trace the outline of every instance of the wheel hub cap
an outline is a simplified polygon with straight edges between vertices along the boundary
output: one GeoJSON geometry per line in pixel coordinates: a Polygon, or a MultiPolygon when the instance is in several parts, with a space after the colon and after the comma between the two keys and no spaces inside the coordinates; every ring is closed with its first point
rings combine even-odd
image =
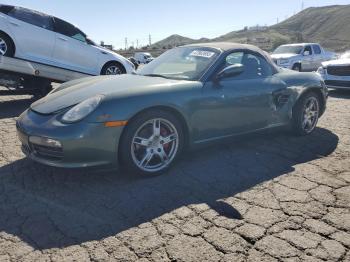
{"type": "Polygon", "coordinates": [[[318,102],[316,98],[314,97],[310,97],[306,102],[304,109],[303,117],[303,121],[302,126],[305,131],[309,133],[314,129],[317,123],[318,117],[318,110],[319,112],[318,102]]]}
{"type": "Polygon", "coordinates": [[[152,119],[143,124],[135,133],[131,147],[131,154],[134,162],[141,170],[151,172],[159,171],[167,167],[173,160],[176,154],[178,146],[178,134],[176,129],[172,123],[165,119],[152,119]]]}
{"type": "Polygon", "coordinates": [[[7,50],[7,46],[5,41],[1,38],[0,39],[0,55],[4,55],[5,54],[7,50]]]}

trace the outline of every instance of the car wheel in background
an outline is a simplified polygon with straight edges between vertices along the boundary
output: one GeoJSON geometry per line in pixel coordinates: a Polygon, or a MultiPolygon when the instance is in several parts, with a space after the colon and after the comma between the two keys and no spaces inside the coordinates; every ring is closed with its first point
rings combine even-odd
{"type": "Polygon", "coordinates": [[[320,110],[320,104],[318,95],[314,92],[310,92],[300,98],[293,110],[293,126],[294,132],[298,135],[307,135],[313,132],[316,127],[318,121],[320,110]]]}
{"type": "Polygon", "coordinates": [[[101,75],[116,75],[125,74],[126,72],[125,68],[119,63],[117,62],[110,62],[103,66],[103,67],[101,71],[101,75]]]}
{"type": "Polygon", "coordinates": [[[12,41],[7,35],[0,33],[0,55],[4,56],[13,57],[15,52],[15,49],[12,41]]]}
{"type": "Polygon", "coordinates": [[[177,157],[182,151],[184,143],[184,136],[181,123],[174,115],[166,111],[156,110],[150,110],[137,116],[128,124],[124,133],[120,140],[119,157],[122,167],[131,173],[145,175],[157,175],[162,173],[168,169],[171,164],[175,161],[177,157]]]}
{"type": "Polygon", "coordinates": [[[301,65],[299,64],[294,64],[292,68],[292,70],[296,71],[301,72],[301,65]]]}

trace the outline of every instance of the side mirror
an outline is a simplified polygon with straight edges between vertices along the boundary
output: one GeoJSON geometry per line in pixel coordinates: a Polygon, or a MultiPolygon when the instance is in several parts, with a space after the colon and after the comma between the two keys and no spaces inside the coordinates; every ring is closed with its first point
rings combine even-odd
{"type": "Polygon", "coordinates": [[[238,75],[244,72],[244,65],[240,64],[234,64],[226,67],[217,74],[216,78],[217,80],[220,79],[224,78],[238,75]]]}
{"type": "Polygon", "coordinates": [[[310,55],[310,51],[307,50],[303,52],[303,56],[309,56],[310,55]]]}

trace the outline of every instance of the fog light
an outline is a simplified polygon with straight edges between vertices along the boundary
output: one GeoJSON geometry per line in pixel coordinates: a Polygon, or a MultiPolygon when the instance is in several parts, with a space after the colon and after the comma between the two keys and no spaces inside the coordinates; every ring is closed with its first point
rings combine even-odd
{"type": "Polygon", "coordinates": [[[61,142],[53,139],[44,137],[30,136],[29,138],[29,142],[35,144],[43,146],[50,147],[61,148],[62,146],[61,142]]]}

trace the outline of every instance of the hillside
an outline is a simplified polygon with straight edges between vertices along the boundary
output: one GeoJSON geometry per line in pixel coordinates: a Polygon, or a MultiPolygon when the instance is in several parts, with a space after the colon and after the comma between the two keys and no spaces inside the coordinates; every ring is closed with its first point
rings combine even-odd
{"type": "Polygon", "coordinates": [[[175,34],[174,34],[152,45],[154,47],[158,48],[167,47],[165,48],[176,46],[188,44],[195,42],[195,40],[193,39],[182,36],[175,34]]]}
{"type": "Polygon", "coordinates": [[[224,41],[245,43],[249,43],[257,45],[266,50],[270,50],[281,44],[293,42],[318,42],[327,48],[336,51],[342,51],[350,49],[350,5],[333,5],[335,6],[317,7],[308,8],[280,23],[269,27],[267,29],[259,31],[253,30],[247,30],[233,31],[221,36],[212,39],[204,38],[196,40],[178,35],[173,35],[154,44],[153,47],[160,48],[177,46],[192,43],[214,41],[224,41]]]}
{"type": "Polygon", "coordinates": [[[350,5],[331,6],[306,9],[292,17],[278,24],[271,27],[283,34],[285,33],[289,34],[301,33],[303,39],[312,42],[320,42],[324,47],[336,50],[344,50],[350,48],[350,5]]]}

